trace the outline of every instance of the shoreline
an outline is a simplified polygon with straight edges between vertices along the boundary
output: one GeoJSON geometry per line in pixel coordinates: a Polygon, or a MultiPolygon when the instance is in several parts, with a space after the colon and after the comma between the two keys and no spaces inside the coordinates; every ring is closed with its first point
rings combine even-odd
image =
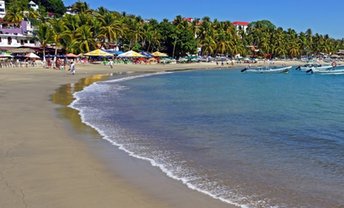
{"type": "MultiPolygon", "coordinates": [[[[110,147],[104,140],[100,140],[93,134],[80,132],[73,126],[69,126],[68,121],[60,116],[56,109],[61,107],[51,102],[51,95],[62,85],[70,83],[76,84],[80,79],[99,74],[157,72],[161,71],[203,68],[199,63],[188,66],[182,65],[166,67],[159,65],[155,67],[126,65],[111,69],[94,65],[84,66],[77,66],[77,73],[73,76],[63,71],[34,68],[16,68],[0,69],[0,95],[1,99],[0,110],[3,115],[0,120],[2,131],[0,151],[0,162],[2,167],[0,173],[0,207],[108,207],[188,207],[192,206],[207,207],[234,207],[187,188],[179,182],[168,178],[160,171],[141,161],[119,152],[116,148],[110,147]],[[146,178],[153,178],[154,185],[153,189],[147,189],[151,184],[140,178],[133,182],[131,178],[124,177],[129,173],[139,171],[146,178]],[[111,153],[107,151],[99,151],[104,148],[109,149],[111,153]]],[[[212,64],[209,68],[215,68],[212,64]]]]}

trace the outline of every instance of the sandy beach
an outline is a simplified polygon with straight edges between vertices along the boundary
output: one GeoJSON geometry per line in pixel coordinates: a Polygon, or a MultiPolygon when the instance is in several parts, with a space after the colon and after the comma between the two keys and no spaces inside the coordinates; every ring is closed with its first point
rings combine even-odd
{"type": "Polygon", "coordinates": [[[64,106],[55,104],[51,101],[51,97],[60,86],[65,84],[76,83],[82,78],[97,74],[144,72],[199,68],[214,68],[216,64],[181,64],[179,65],[116,65],[113,69],[100,65],[77,65],[77,72],[74,76],[65,71],[37,68],[0,68],[0,110],[1,114],[0,123],[1,128],[0,145],[0,207],[18,208],[23,207],[52,207],[192,207],[231,207],[229,205],[189,189],[180,183],[168,178],[158,170],[149,166],[146,162],[131,158],[123,152],[109,145],[95,134],[78,131],[56,110],[64,106]],[[134,180],[136,176],[138,170],[143,177],[134,180]],[[111,158],[116,157],[115,161],[111,158]]]}

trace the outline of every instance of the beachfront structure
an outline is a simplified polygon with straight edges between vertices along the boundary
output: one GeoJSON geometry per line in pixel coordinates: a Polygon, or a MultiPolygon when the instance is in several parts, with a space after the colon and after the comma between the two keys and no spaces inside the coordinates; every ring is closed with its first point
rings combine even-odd
{"type": "Polygon", "coordinates": [[[3,20],[5,19],[0,19],[0,34],[10,34],[19,35],[17,34],[26,35],[32,35],[34,30],[34,29],[30,21],[24,20],[23,19],[18,27],[15,23],[10,23],[3,20]]]}
{"type": "Polygon", "coordinates": [[[247,27],[248,29],[249,22],[235,21],[236,22],[232,22],[232,23],[235,27],[237,31],[242,30],[246,33],[247,27]]]}
{"type": "Polygon", "coordinates": [[[40,8],[39,7],[35,2],[31,1],[29,3],[29,7],[35,11],[36,11],[40,8]]]}
{"type": "Polygon", "coordinates": [[[0,34],[0,49],[7,48],[14,48],[24,46],[35,47],[39,45],[35,40],[33,36],[16,35],[10,34],[0,34]]]}
{"type": "Polygon", "coordinates": [[[5,14],[6,16],[5,7],[5,1],[1,0],[0,1],[0,18],[4,18],[5,14]]]}
{"type": "Polygon", "coordinates": [[[4,48],[15,47],[25,46],[34,47],[39,45],[37,41],[35,39],[33,35],[33,31],[34,29],[31,23],[28,21],[23,20],[18,27],[15,24],[6,22],[2,19],[0,19],[0,48],[4,48]]]}

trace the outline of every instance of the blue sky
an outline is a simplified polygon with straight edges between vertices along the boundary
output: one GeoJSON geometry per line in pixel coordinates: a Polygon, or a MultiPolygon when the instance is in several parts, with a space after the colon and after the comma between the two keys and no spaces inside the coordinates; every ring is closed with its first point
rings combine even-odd
{"type": "MultiPolygon", "coordinates": [[[[165,18],[172,20],[175,16],[180,15],[184,17],[194,17],[201,18],[208,15],[212,20],[216,18],[220,20],[239,21],[248,21],[248,22],[266,19],[271,21],[272,23],[285,29],[292,28],[298,32],[305,31],[310,27],[314,33],[328,34],[332,37],[340,39],[344,37],[344,0],[325,0],[321,1],[309,0],[286,0],[282,1],[276,0],[184,0],[172,0],[168,1],[160,0],[86,0],[92,9],[96,9],[101,6],[113,11],[125,12],[129,14],[140,15],[143,19],[154,18],[160,21],[165,18]]],[[[78,0],[64,0],[65,5],[69,6],[78,0]]]]}

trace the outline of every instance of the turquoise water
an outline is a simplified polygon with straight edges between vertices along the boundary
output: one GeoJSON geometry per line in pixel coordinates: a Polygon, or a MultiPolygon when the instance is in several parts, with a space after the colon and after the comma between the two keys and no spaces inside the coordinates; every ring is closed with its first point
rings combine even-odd
{"type": "Polygon", "coordinates": [[[76,94],[77,100],[73,103],[73,107],[80,110],[83,121],[97,129],[107,140],[136,157],[150,161],[152,165],[158,166],[169,176],[184,183],[188,186],[225,202],[246,207],[310,207],[315,208],[338,207],[344,205],[344,76],[310,75],[294,71],[287,74],[244,74],[237,70],[209,70],[172,73],[109,81],[96,84],[76,94]]]}

